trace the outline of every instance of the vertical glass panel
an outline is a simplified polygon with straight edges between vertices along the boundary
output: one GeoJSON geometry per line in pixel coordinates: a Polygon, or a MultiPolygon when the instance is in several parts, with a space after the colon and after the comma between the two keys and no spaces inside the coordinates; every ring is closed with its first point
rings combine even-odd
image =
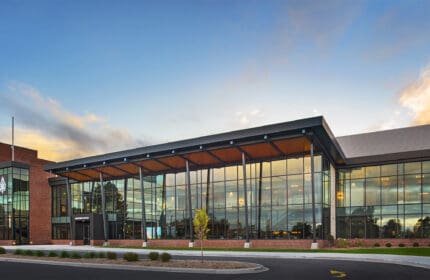
{"type": "MultiPolygon", "coordinates": [[[[218,183],[213,183],[214,189],[214,207],[217,208],[221,208],[225,207],[226,200],[226,194],[225,183],[223,182],[216,182],[218,183]]],[[[232,197],[233,196],[236,194],[232,193],[232,197]]],[[[230,195],[228,194],[227,194],[228,197],[230,195]]]]}
{"type": "Polygon", "coordinates": [[[175,174],[166,174],[166,186],[175,186],[175,174]]]}
{"type": "Polygon", "coordinates": [[[366,177],[379,177],[380,175],[380,166],[370,166],[365,168],[366,177]]]}
{"type": "Polygon", "coordinates": [[[430,161],[426,161],[422,162],[422,172],[425,173],[430,173],[430,161]]]}
{"type": "Polygon", "coordinates": [[[371,179],[366,179],[366,205],[379,205],[381,204],[380,195],[380,179],[378,178],[369,178],[371,179]]]}
{"type": "Polygon", "coordinates": [[[280,160],[276,161],[272,161],[272,176],[277,176],[286,175],[286,160],[280,160]]]}
{"type": "Polygon", "coordinates": [[[359,179],[364,178],[364,167],[360,168],[357,168],[351,169],[351,179],[359,179]]]}
{"type": "Polygon", "coordinates": [[[423,186],[422,199],[423,203],[430,203],[430,174],[424,174],[422,180],[423,178],[423,186]]]}
{"type": "Polygon", "coordinates": [[[396,238],[400,237],[402,229],[402,227],[400,221],[397,217],[396,215],[383,215],[381,225],[382,223],[382,231],[381,233],[383,238],[396,238]]]}
{"type": "MultiPolygon", "coordinates": [[[[238,171],[238,166],[230,166],[225,168],[226,180],[235,180],[239,177],[237,177],[238,171]]],[[[243,172],[242,167],[241,165],[239,170],[243,172]]]]}
{"type": "Polygon", "coordinates": [[[388,165],[382,165],[381,168],[381,176],[392,176],[397,175],[397,165],[395,164],[392,164],[388,165]]]}
{"type": "Polygon", "coordinates": [[[260,226],[261,232],[261,237],[264,238],[271,238],[272,221],[271,212],[271,208],[269,207],[262,207],[261,210],[260,226]]]}
{"type": "Polygon", "coordinates": [[[237,182],[235,181],[227,181],[226,184],[226,207],[237,207],[238,199],[237,186],[237,182]]]}
{"type": "Polygon", "coordinates": [[[304,214],[303,205],[289,205],[288,208],[288,229],[290,233],[290,236],[295,239],[302,239],[303,237],[303,216],[304,214]]]}
{"type": "Polygon", "coordinates": [[[420,195],[421,191],[421,175],[405,175],[405,203],[421,203],[421,199],[420,195]]]}
{"type": "Polygon", "coordinates": [[[267,177],[271,176],[271,162],[263,162],[262,165],[263,163],[262,175],[263,177],[267,177]]]}
{"type": "Polygon", "coordinates": [[[347,187],[346,185],[346,181],[344,180],[339,180],[337,184],[336,185],[336,206],[338,207],[342,207],[349,206],[349,204],[346,199],[346,188],[349,188],[349,184],[347,187]]]}
{"type": "Polygon", "coordinates": [[[286,220],[287,218],[286,206],[274,206],[272,209],[272,232],[273,238],[279,239],[281,238],[285,238],[287,234],[286,230],[287,224],[286,220]]]}
{"type": "Polygon", "coordinates": [[[262,179],[261,198],[261,205],[264,206],[269,206],[270,208],[271,202],[271,179],[269,178],[264,178],[262,179]]]}
{"type": "Polygon", "coordinates": [[[279,177],[272,177],[272,205],[275,206],[286,205],[287,199],[287,193],[286,178],[285,176],[281,176],[279,177]]]}
{"type": "Polygon", "coordinates": [[[303,204],[303,175],[292,175],[287,177],[288,187],[288,203],[291,204],[303,204]]]}
{"type": "Polygon", "coordinates": [[[287,170],[288,174],[298,174],[303,173],[303,158],[289,158],[287,161],[287,170]]]}
{"type": "Polygon", "coordinates": [[[422,227],[420,227],[420,223],[421,215],[405,215],[405,230],[404,234],[405,238],[420,238],[422,235],[422,230],[421,232],[422,227]]]}
{"type": "Polygon", "coordinates": [[[351,206],[364,206],[364,180],[360,179],[353,179],[355,180],[351,180],[351,206]]]}
{"type": "Polygon", "coordinates": [[[185,177],[185,172],[180,172],[182,173],[177,173],[176,176],[176,185],[185,185],[186,182],[185,177]]]}
{"type": "Polygon", "coordinates": [[[385,205],[393,204],[397,204],[397,176],[388,176],[384,177],[381,177],[381,188],[382,204],[385,205]]]}
{"type": "Polygon", "coordinates": [[[213,171],[212,181],[216,182],[220,181],[224,181],[224,168],[216,168],[211,170],[213,171]]]}
{"type": "Polygon", "coordinates": [[[409,163],[405,163],[404,166],[405,170],[405,174],[416,174],[421,173],[421,162],[413,162],[409,163]]]}

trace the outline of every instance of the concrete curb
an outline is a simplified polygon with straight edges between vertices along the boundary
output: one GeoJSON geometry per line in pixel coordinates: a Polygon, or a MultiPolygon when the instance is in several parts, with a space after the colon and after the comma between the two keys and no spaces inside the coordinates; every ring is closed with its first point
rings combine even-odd
{"type": "MultiPolygon", "coordinates": [[[[363,262],[383,263],[409,266],[430,269],[430,257],[403,255],[369,254],[358,254],[332,253],[314,253],[292,252],[258,252],[212,251],[205,251],[205,257],[230,258],[236,258],[259,259],[263,258],[268,259],[273,258],[280,259],[307,259],[330,260],[339,260],[363,262]]],[[[7,251],[12,252],[17,249],[25,249],[49,251],[49,250],[91,252],[110,251],[122,254],[126,252],[133,252],[145,257],[150,251],[167,252],[173,256],[194,257],[200,257],[200,251],[172,250],[168,250],[145,248],[146,249],[128,248],[108,248],[88,246],[74,246],[52,245],[26,245],[24,246],[3,246],[7,251]]]]}
{"type": "Polygon", "coordinates": [[[131,265],[100,264],[98,263],[71,262],[59,261],[54,261],[33,259],[11,258],[6,258],[0,257],[0,261],[7,262],[21,263],[50,265],[86,268],[106,269],[121,270],[144,271],[169,272],[180,273],[216,274],[226,275],[249,274],[265,272],[269,269],[259,264],[251,263],[256,266],[251,268],[233,269],[215,269],[193,268],[162,267],[158,267],[131,265]]]}

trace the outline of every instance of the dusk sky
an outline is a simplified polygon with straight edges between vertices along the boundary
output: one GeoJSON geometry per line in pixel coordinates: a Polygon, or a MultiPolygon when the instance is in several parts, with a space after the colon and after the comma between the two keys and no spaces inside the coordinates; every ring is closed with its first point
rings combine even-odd
{"type": "Polygon", "coordinates": [[[336,136],[422,124],[430,124],[430,1],[204,1],[132,1],[0,0],[0,142],[11,143],[11,115],[15,116],[17,145],[38,149],[40,157],[57,161],[239,129],[321,115],[325,118],[336,136]]]}

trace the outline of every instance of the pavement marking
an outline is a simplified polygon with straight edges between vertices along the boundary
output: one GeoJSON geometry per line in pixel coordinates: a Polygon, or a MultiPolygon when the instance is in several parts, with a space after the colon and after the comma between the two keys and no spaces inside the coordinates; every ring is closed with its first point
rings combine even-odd
{"type": "Polygon", "coordinates": [[[334,270],[330,270],[331,275],[336,278],[342,278],[346,277],[346,273],[341,271],[334,270]]]}

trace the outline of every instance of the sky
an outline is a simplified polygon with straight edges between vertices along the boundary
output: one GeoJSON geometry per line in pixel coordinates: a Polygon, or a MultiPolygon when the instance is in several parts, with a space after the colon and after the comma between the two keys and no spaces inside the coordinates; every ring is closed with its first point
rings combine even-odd
{"type": "Polygon", "coordinates": [[[196,1],[132,1],[0,0],[0,142],[11,143],[11,116],[15,116],[15,144],[38,150],[41,158],[58,161],[257,126],[323,115],[336,136],[430,123],[430,1],[360,1],[356,0],[322,1],[233,1],[200,0],[196,1]]]}

